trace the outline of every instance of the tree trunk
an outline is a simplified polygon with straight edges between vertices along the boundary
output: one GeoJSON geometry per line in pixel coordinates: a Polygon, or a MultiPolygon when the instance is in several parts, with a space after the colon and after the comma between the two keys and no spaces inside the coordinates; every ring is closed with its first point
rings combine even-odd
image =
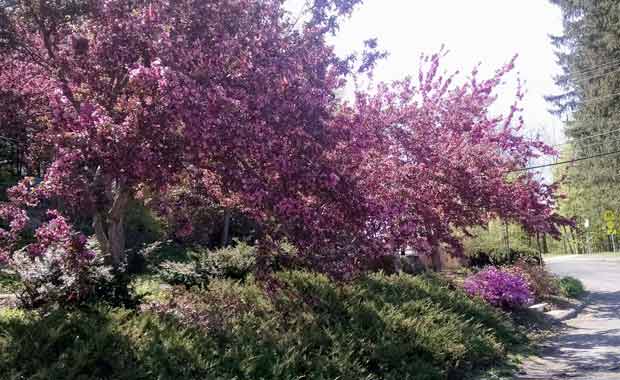
{"type": "Polygon", "coordinates": [[[97,239],[104,257],[105,264],[111,266],[115,269],[120,268],[124,261],[125,242],[124,219],[126,211],[130,198],[130,192],[121,187],[115,194],[111,208],[108,210],[100,210],[96,212],[93,221],[93,225],[97,239]]]}
{"type": "Polygon", "coordinates": [[[563,226],[564,234],[566,237],[566,241],[568,245],[569,250],[571,255],[575,253],[570,234],[570,228],[568,233],[567,231],[566,233],[566,227],[563,226]]]}
{"type": "Polygon", "coordinates": [[[431,255],[431,260],[433,268],[434,271],[437,272],[441,271],[442,267],[440,250],[436,247],[435,246],[432,250],[431,255]]]}
{"type": "Polygon", "coordinates": [[[229,239],[229,235],[231,216],[231,212],[229,209],[225,209],[224,214],[224,223],[222,232],[221,237],[221,243],[222,247],[226,247],[228,245],[229,239]]]}
{"type": "Polygon", "coordinates": [[[108,230],[109,252],[111,259],[111,264],[114,268],[118,268],[124,263],[125,244],[124,217],[119,220],[111,220],[108,224],[108,230]]]}
{"type": "Polygon", "coordinates": [[[563,250],[564,254],[568,254],[569,253],[568,251],[566,239],[566,234],[564,229],[563,229],[562,233],[561,237],[562,235],[563,250]]]}
{"type": "Polygon", "coordinates": [[[507,250],[510,251],[510,238],[509,233],[508,222],[505,221],[504,224],[504,233],[505,245],[507,250]]]}
{"type": "Polygon", "coordinates": [[[571,240],[574,246],[574,253],[576,254],[580,254],[580,250],[579,243],[576,236],[573,228],[571,227],[569,227],[570,237],[571,235],[571,240]]]}

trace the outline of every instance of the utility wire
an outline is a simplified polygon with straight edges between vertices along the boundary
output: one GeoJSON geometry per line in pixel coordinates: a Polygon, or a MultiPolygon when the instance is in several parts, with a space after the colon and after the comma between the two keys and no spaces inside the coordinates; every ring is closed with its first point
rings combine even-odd
{"type": "Polygon", "coordinates": [[[616,57],[618,58],[613,58],[606,62],[605,62],[598,64],[591,65],[590,68],[587,68],[576,72],[577,74],[580,73],[586,73],[595,71],[605,67],[612,66],[619,62],[620,62],[620,57],[616,57]]]}
{"type": "Polygon", "coordinates": [[[569,75],[564,76],[565,79],[574,83],[579,83],[584,82],[590,79],[594,79],[598,77],[604,76],[614,72],[620,67],[620,61],[615,65],[600,69],[600,71],[596,71],[589,73],[569,75]]]}
{"type": "Polygon", "coordinates": [[[583,100],[583,103],[591,103],[596,102],[602,99],[611,98],[620,95],[620,92],[616,92],[618,93],[614,93],[606,95],[599,96],[583,100]]]}
{"type": "Polygon", "coordinates": [[[596,72],[600,70],[604,70],[614,66],[620,63],[620,58],[618,58],[610,61],[597,66],[591,67],[590,69],[586,69],[572,73],[569,73],[566,75],[568,78],[588,75],[592,75],[596,72]]]}
{"type": "Polygon", "coordinates": [[[576,142],[578,142],[591,139],[597,137],[599,137],[615,133],[620,133],[620,129],[610,131],[594,135],[591,135],[574,139],[571,139],[563,143],[560,143],[552,145],[553,147],[557,147],[575,143],[576,142]]]}
{"type": "Polygon", "coordinates": [[[590,159],[602,157],[606,156],[620,153],[620,149],[615,151],[607,152],[595,155],[568,160],[555,162],[553,163],[534,166],[517,169],[509,171],[508,173],[520,172],[549,167],[571,163],[590,159]]]}
{"type": "MultiPolygon", "coordinates": [[[[550,145],[553,147],[559,147],[591,139],[596,137],[600,137],[616,133],[620,133],[620,128],[609,131],[593,135],[584,136],[576,138],[571,138],[564,142],[550,145]]],[[[615,125],[620,124],[620,120],[598,120],[598,122],[605,121],[609,125],[615,125]]],[[[594,121],[584,121],[586,123],[590,123],[594,121]]]]}
{"type": "Polygon", "coordinates": [[[615,73],[620,71],[620,63],[618,66],[614,67],[610,67],[611,71],[606,72],[593,75],[589,76],[585,76],[580,78],[571,78],[573,81],[573,83],[578,84],[586,82],[593,79],[606,76],[610,74],[615,73]]]}
{"type": "Polygon", "coordinates": [[[583,145],[586,149],[595,148],[593,147],[606,145],[620,141],[620,138],[615,138],[611,139],[602,141],[587,143],[583,145]]]}
{"type": "Polygon", "coordinates": [[[620,92],[616,92],[611,94],[599,96],[587,99],[582,100],[582,104],[595,103],[603,99],[612,98],[620,95],[620,92]]]}

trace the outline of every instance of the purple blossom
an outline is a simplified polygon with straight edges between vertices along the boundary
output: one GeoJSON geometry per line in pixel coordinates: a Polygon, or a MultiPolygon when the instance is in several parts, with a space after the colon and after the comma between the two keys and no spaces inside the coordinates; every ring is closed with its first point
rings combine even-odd
{"type": "Polygon", "coordinates": [[[515,274],[504,271],[492,266],[490,266],[467,278],[463,286],[466,292],[472,296],[477,296],[482,298],[489,303],[495,306],[510,309],[525,306],[531,304],[533,300],[533,296],[525,278],[519,274],[515,274]]]}

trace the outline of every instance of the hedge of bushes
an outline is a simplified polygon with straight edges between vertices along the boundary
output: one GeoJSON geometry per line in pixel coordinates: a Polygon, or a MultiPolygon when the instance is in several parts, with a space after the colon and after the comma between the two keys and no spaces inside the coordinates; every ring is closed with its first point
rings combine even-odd
{"type": "Polygon", "coordinates": [[[482,268],[489,265],[498,266],[510,265],[519,262],[524,262],[528,264],[534,264],[538,265],[542,264],[542,257],[540,252],[535,249],[527,247],[508,248],[502,247],[495,247],[497,248],[477,249],[467,253],[471,267],[482,268]]]}
{"type": "Polygon", "coordinates": [[[295,271],[278,273],[270,282],[256,282],[251,275],[243,282],[227,279],[214,279],[202,290],[181,290],[167,301],[152,304],[142,312],[99,306],[70,311],[57,310],[45,315],[12,309],[0,311],[0,375],[7,379],[283,379],[460,379],[472,371],[501,361],[509,348],[524,342],[525,338],[504,314],[433,276],[392,275],[372,274],[347,284],[338,284],[319,274],[295,271]]]}

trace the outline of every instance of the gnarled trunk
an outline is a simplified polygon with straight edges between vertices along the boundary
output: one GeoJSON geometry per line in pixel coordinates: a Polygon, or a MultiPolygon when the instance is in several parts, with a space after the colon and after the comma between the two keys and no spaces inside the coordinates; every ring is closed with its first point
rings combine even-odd
{"type": "Polygon", "coordinates": [[[116,269],[122,265],[124,260],[125,242],[124,219],[126,210],[131,197],[129,191],[123,188],[119,188],[114,195],[112,206],[108,210],[104,209],[97,210],[93,220],[93,225],[97,239],[104,257],[105,263],[116,269]]]}

